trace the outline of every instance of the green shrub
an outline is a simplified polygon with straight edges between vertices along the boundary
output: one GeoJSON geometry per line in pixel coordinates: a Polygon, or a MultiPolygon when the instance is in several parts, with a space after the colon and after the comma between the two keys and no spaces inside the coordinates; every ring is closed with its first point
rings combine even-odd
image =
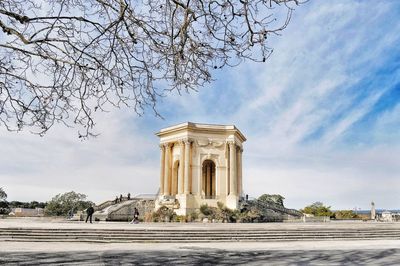
{"type": "Polygon", "coordinates": [[[197,220],[198,218],[199,220],[199,213],[197,212],[192,212],[188,214],[187,217],[187,221],[189,222],[193,222],[197,220]]]}
{"type": "Polygon", "coordinates": [[[161,206],[157,211],[153,212],[152,217],[152,221],[155,222],[164,222],[169,221],[167,222],[173,221],[173,220],[176,215],[173,210],[165,206],[161,206]]]}
{"type": "Polygon", "coordinates": [[[260,211],[256,209],[251,209],[240,213],[239,211],[238,216],[238,222],[245,223],[251,223],[262,220],[262,215],[260,211]]]}
{"type": "Polygon", "coordinates": [[[213,215],[215,212],[215,208],[211,207],[206,204],[204,204],[200,206],[200,211],[203,215],[207,217],[209,216],[213,216],[213,215]]]}
{"type": "Polygon", "coordinates": [[[306,208],[299,210],[303,213],[307,214],[311,214],[315,216],[324,216],[333,217],[334,215],[334,213],[329,209],[331,208],[330,206],[326,206],[321,202],[317,202],[305,207],[306,208]]]}
{"type": "Polygon", "coordinates": [[[175,222],[185,222],[187,221],[187,217],[184,215],[175,215],[172,217],[172,221],[175,222]]]}
{"type": "Polygon", "coordinates": [[[338,210],[340,211],[335,211],[334,215],[336,219],[356,219],[361,218],[361,217],[351,210],[338,210]]]}

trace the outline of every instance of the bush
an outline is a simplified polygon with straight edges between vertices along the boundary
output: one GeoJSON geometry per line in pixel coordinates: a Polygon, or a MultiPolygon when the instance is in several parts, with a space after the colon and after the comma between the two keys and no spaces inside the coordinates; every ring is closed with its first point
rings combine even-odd
{"type": "Polygon", "coordinates": [[[235,222],[237,221],[239,212],[236,210],[232,210],[224,206],[224,204],[220,202],[217,202],[217,204],[218,208],[207,206],[209,205],[201,205],[200,208],[200,213],[201,213],[203,217],[201,218],[206,218],[209,220],[216,220],[230,222],[235,222]]]}
{"type": "Polygon", "coordinates": [[[190,222],[197,221],[195,220],[199,219],[199,213],[197,212],[191,212],[193,213],[189,213],[187,216],[187,221],[190,222]]]}
{"type": "Polygon", "coordinates": [[[208,206],[207,204],[204,204],[200,206],[200,214],[201,212],[204,216],[209,217],[210,215],[210,217],[214,215],[215,214],[215,210],[216,208],[208,206]]]}
{"type": "Polygon", "coordinates": [[[334,213],[329,209],[332,207],[328,206],[324,206],[322,202],[317,202],[305,207],[306,208],[300,210],[302,213],[309,214],[316,216],[322,216],[333,217],[334,215],[334,213]]]}
{"type": "Polygon", "coordinates": [[[334,213],[335,218],[338,219],[357,219],[361,218],[361,217],[351,210],[339,210],[334,213]]]}
{"type": "Polygon", "coordinates": [[[172,217],[172,221],[175,222],[187,222],[187,217],[184,215],[175,215],[172,217]]]}
{"type": "Polygon", "coordinates": [[[245,223],[251,223],[262,220],[262,215],[260,211],[256,209],[249,209],[251,210],[247,210],[238,214],[238,222],[245,223]]]}
{"type": "Polygon", "coordinates": [[[173,210],[165,206],[161,206],[157,211],[153,212],[151,216],[153,222],[168,222],[173,221],[173,220],[176,215],[173,210]]]}

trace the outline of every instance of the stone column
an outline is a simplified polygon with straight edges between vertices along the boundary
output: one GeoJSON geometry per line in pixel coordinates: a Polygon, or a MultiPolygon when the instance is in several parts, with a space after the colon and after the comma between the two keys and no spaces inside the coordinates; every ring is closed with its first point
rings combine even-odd
{"type": "Polygon", "coordinates": [[[160,189],[159,193],[160,195],[164,195],[164,180],[165,162],[165,148],[163,144],[160,144],[159,146],[161,151],[160,166],[160,189]]]}
{"type": "Polygon", "coordinates": [[[185,140],[184,145],[185,143],[185,148],[184,165],[185,163],[184,170],[184,194],[188,195],[190,192],[189,182],[190,168],[190,142],[189,140],[185,140]]]}
{"type": "Polygon", "coordinates": [[[164,195],[170,195],[169,181],[170,177],[170,144],[168,143],[166,143],[164,147],[165,147],[165,155],[164,174],[164,195]]]}
{"type": "Polygon", "coordinates": [[[238,195],[241,196],[242,192],[243,185],[242,176],[242,148],[238,147],[237,152],[237,170],[238,188],[238,195]]]}
{"type": "Polygon", "coordinates": [[[179,163],[178,180],[178,194],[183,194],[184,190],[184,174],[183,176],[184,170],[183,172],[184,166],[184,144],[181,140],[179,143],[180,147],[180,159],[179,163]]]}
{"type": "Polygon", "coordinates": [[[237,175],[236,168],[237,170],[236,159],[236,146],[234,142],[232,141],[233,142],[229,142],[230,160],[230,195],[236,196],[237,194],[237,175]]]}

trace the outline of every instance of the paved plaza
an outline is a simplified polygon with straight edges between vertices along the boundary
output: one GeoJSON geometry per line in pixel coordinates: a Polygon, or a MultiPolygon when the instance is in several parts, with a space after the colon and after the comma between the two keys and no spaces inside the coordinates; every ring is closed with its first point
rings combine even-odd
{"type": "MultiPolygon", "coordinates": [[[[400,265],[400,240],[331,240],[329,241],[292,241],[270,242],[244,242],[220,243],[216,242],[206,243],[88,243],[56,242],[52,243],[44,242],[20,242],[8,241],[0,243],[0,264],[15,265],[138,265],[237,265],[241,264],[256,265],[400,265]]],[[[277,229],[312,228],[327,228],[340,230],[346,228],[388,228],[396,229],[400,228],[400,223],[364,223],[366,222],[313,224],[295,223],[239,224],[199,224],[191,223],[187,224],[171,223],[130,224],[126,223],[102,223],[86,224],[82,222],[69,222],[61,220],[37,219],[0,219],[0,230],[7,228],[32,228],[95,229],[152,229],[177,230],[183,228],[189,230],[208,230],[218,228],[242,229],[247,228],[277,229]]]]}

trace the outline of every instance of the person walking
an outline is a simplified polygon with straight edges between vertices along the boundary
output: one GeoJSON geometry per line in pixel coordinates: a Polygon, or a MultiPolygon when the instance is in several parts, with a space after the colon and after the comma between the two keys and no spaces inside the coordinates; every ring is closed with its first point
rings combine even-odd
{"type": "Polygon", "coordinates": [[[123,201],[123,197],[121,193],[119,199],[119,202],[122,202],[123,201]]]}
{"type": "Polygon", "coordinates": [[[139,213],[137,208],[135,206],[134,210],[133,221],[132,219],[131,224],[133,223],[135,224],[139,223],[139,213]]]}
{"type": "Polygon", "coordinates": [[[130,199],[131,194],[129,192],[127,195],[127,200],[131,200],[130,199]]]}
{"type": "Polygon", "coordinates": [[[118,197],[117,195],[114,201],[115,204],[119,203],[118,202],[118,197]]]}
{"type": "Polygon", "coordinates": [[[94,209],[91,205],[86,211],[87,215],[85,223],[87,223],[87,222],[90,217],[90,223],[92,223],[92,216],[94,212],[94,209]]]}

